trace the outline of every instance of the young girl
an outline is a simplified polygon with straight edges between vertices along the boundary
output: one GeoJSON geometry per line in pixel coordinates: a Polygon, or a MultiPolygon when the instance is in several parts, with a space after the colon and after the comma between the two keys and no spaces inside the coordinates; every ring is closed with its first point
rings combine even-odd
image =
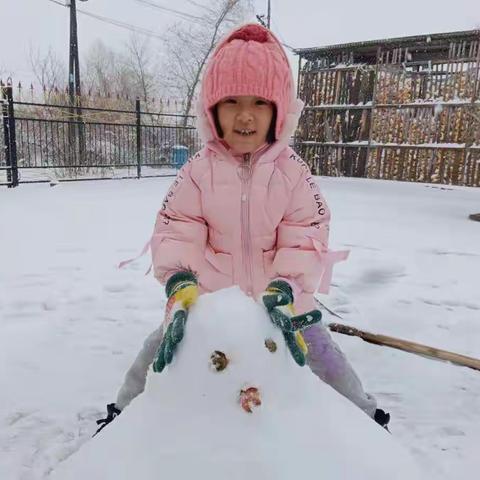
{"type": "MultiPolygon", "coordinates": [[[[328,293],[333,264],[346,258],[348,252],[333,252],[328,249],[330,211],[308,167],[288,145],[304,103],[295,98],[292,73],[284,50],[270,31],[252,23],[235,30],[222,41],[209,60],[204,74],[197,113],[200,133],[205,146],[181,169],[158,214],[151,245],[155,278],[167,286],[169,305],[180,298],[178,292],[188,292],[183,311],[195,300],[197,285],[199,293],[215,291],[236,284],[249,296],[259,298],[267,288],[289,292],[297,315],[315,308],[314,291],[328,293]]],[[[319,323],[304,330],[303,335],[308,348],[306,361],[313,372],[383,425],[388,424],[388,414],[376,409],[376,400],[365,392],[358,377],[325,328],[319,323]]],[[[161,344],[161,371],[165,347],[163,327],[151,334],[127,375],[116,402],[109,405],[109,417],[99,422],[106,424],[143,390],[147,372],[161,344]]]]}

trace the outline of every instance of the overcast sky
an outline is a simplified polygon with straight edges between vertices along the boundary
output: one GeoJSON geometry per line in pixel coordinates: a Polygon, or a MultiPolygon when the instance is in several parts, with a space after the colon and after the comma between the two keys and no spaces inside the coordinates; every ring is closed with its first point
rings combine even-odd
{"type": "MultiPolygon", "coordinates": [[[[289,45],[300,48],[389,37],[480,28],[480,0],[329,0],[272,0],[273,30],[289,45]]],[[[49,0],[0,0],[0,71],[14,74],[14,80],[28,82],[32,79],[27,56],[31,45],[44,51],[50,46],[68,61],[68,42],[69,10],[49,0]]],[[[181,20],[173,14],[156,10],[141,4],[136,0],[91,0],[84,2],[77,0],[78,8],[102,16],[160,33],[171,24],[181,20]]],[[[97,39],[114,48],[120,48],[130,35],[128,31],[87,16],[78,14],[80,55],[97,39]]],[[[201,11],[188,0],[150,0],[158,4],[195,15],[201,11]]],[[[267,1],[253,0],[257,14],[265,13],[267,1]]],[[[153,38],[152,43],[162,49],[161,40],[153,38]]],[[[208,5],[208,0],[196,0],[197,3],[208,5]]],[[[55,0],[62,4],[66,0],[55,0]]]]}

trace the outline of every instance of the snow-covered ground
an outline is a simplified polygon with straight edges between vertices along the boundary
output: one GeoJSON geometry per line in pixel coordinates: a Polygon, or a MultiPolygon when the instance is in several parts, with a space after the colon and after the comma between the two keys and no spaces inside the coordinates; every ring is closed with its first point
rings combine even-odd
{"type": "MultiPolygon", "coordinates": [[[[112,167],[96,168],[92,167],[86,172],[81,172],[77,170],[67,171],[63,169],[50,167],[44,168],[39,167],[31,168],[22,166],[23,161],[20,161],[20,167],[18,171],[19,182],[30,183],[42,182],[57,183],[65,179],[67,180],[118,179],[137,178],[137,169],[136,165],[127,167],[112,167]]],[[[177,170],[171,167],[147,166],[142,166],[141,173],[141,177],[171,176],[175,176],[177,170]]],[[[8,185],[8,177],[6,169],[0,169],[0,185],[8,185]]]]}
{"type": "MultiPolygon", "coordinates": [[[[23,185],[16,189],[0,189],[0,479],[36,480],[42,478],[89,439],[106,403],[114,400],[125,371],[137,353],[145,336],[160,323],[165,300],[162,290],[151,276],[145,276],[149,259],[145,257],[121,271],[115,268],[119,261],[135,255],[149,238],[155,214],[172,179],[152,179],[61,184],[52,188],[47,185],[23,185]]],[[[331,247],[351,249],[351,258],[336,267],[332,291],[326,302],[354,326],[480,357],[480,224],[467,219],[469,213],[480,211],[480,190],[355,179],[320,178],[319,182],[333,211],[331,247]]],[[[480,372],[365,343],[355,338],[334,336],[356,368],[368,390],[377,396],[381,407],[392,413],[391,431],[437,479],[474,479],[480,466],[480,372]]]]}

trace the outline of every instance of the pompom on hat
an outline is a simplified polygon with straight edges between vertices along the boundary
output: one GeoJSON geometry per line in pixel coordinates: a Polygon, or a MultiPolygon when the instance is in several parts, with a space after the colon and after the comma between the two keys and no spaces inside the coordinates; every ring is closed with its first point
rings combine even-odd
{"type": "Polygon", "coordinates": [[[205,71],[202,84],[201,99],[209,121],[212,131],[216,131],[211,108],[225,97],[246,95],[261,97],[274,103],[276,107],[277,115],[275,133],[277,140],[283,128],[289,106],[294,94],[294,90],[292,73],[288,59],[280,43],[270,30],[257,24],[248,24],[231,32],[219,45],[209,60],[205,71]]]}

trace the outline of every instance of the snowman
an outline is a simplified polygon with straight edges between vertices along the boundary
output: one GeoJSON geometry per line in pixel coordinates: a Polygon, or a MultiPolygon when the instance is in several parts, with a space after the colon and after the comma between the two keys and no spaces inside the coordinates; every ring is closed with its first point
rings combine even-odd
{"type": "Polygon", "coordinates": [[[280,330],[273,325],[263,307],[242,293],[237,286],[210,294],[202,295],[190,311],[184,337],[171,364],[160,374],[150,371],[145,392],[134,400],[111,425],[82,447],[80,451],[58,466],[49,478],[53,480],[193,480],[290,480],[304,478],[328,480],[386,480],[424,478],[407,451],[402,448],[391,435],[350,402],[312,374],[308,368],[301,368],[293,360],[280,330]]]}

